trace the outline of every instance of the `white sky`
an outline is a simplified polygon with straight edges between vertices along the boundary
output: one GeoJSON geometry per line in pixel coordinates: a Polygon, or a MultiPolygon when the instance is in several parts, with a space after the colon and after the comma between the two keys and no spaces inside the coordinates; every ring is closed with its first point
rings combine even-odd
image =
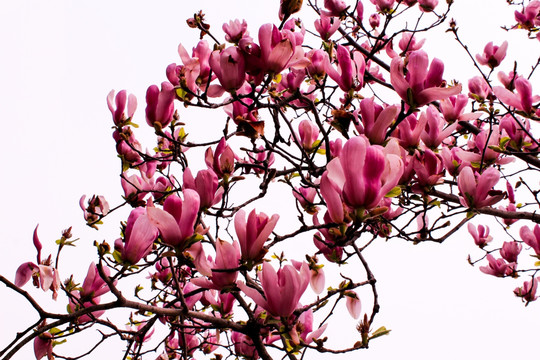
{"type": "MultiPolygon", "coordinates": [[[[3,176],[0,181],[4,204],[0,209],[0,236],[5,248],[0,254],[0,273],[12,280],[19,263],[36,260],[31,233],[38,222],[45,255],[54,250],[53,242],[64,228],[73,225],[75,235],[82,238],[78,249],[65,251],[62,278],[73,272],[82,278],[94,253],[91,241],[107,239],[112,243],[118,234],[118,217],[111,217],[99,233],[85,227],[78,203],[81,194],[104,194],[112,205],[120,201],[119,165],[111,135],[111,118],[104,99],[111,89],[125,89],[137,95],[140,102],[135,121],[144,126],[144,95],[147,87],[165,80],[165,67],[172,62],[180,62],[175,48],[181,41],[188,50],[196,43],[198,34],[185,25],[185,19],[203,8],[209,22],[216,31],[229,19],[246,18],[252,35],[256,36],[258,25],[277,20],[278,1],[119,1],[20,1],[3,4],[0,16],[0,48],[3,54],[0,69],[0,115],[3,176]]],[[[371,348],[353,356],[365,359],[404,358],[428,359],[483,358],[518,358],[536,353],[540,307],[534,303],[526,308],[511,293],[519,283],[510,279],[500,280],[483,274],[466,264],[467,255],[475,251],[472,239],[464,232],[442,245],[429,244],[414,246],[402,242],[380,243],[369,250],[370,264],[378,281],[381,309],[376,325],[392,329],[391,335],[373,341],[371,348]]],[[[493,24],[512,24],[514,11],[506,8],[506,0],[478,1],[456,0],[456,16],[463,37],[469,41],[472,54],[480,52],[488,41],[501,42],[506,34],[491,23],[495,15],[501,15],[502,20],[493,24]]],[[[19,296],[0,286],[3,305],[0,309],[0,347],[4,347],[16,332],[36,318],[19,296]]],[[[425,45],[446,63],[445,78],[458,78],[465,84],[469,76],[460,72],[471,64],[454,44],[450,34],[442,33],[425,45]]],[[[525,46],[513,39],[503,67],[508,72],[514,59],[520,60],[531,51],[538,51],[538,42],[528,42],[525,46]]],[[[349,345],[355,342],[354,322],[347,319],[328,329],[326,335],[340,338],[349,345]]],[[[196,116],[185,117],[194,134],[205,129],[208,114],[196,116]]],[[[45,301],[51,309],[64,310],[64,304],[52,304],[46,295],[28,285],[25,289],[45,301]]],[[[13,359],[31,359],[33,354],[31,344],[13,359]]],[[[181,114],[184,108],[176,104],[181,114]]]]}

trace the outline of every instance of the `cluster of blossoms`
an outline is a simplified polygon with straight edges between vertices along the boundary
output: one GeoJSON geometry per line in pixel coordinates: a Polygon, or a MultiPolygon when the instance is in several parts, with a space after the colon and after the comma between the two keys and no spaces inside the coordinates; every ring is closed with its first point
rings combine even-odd
{"type": "MultiPolygon", "coordinates": [[[[534,93],[529,75],[499,71],[498,84],[488,76],[503,63],[509,43],[489,44],[476,56],[477,64],[490,72],[468,80],[468,95],[460,83],[445,80],[443,60],[429,56],[415,30],[407,28],[388,36],[391,15],[406,8],[432,17],[428,29],[442,23],[450,10],[451,0],[444,10],[437,0],[400,1],[376,0],[347,3],[342,0],[326,0],[317,11],[313,37],[299,19],[291,17],[302,8],[302,1],[281,0],[279,14],[281,25],[263,24],[254,39],[245,21],[236,20],[223,24],[225,43],[218,43],[201,13],[188,20],[189,26],[201,30],[201,39],[190,53],[182,44],[178,48],[180,62],[166,66],[166,82],[148,87],[144,116],[158,138],[153,151],[144,150],[133,131],[138,99],[124,91],[111,91],[106,100],[113,117],[115,148],[122,162],[123,203],[132,207],[118,239],[96,244],[100,261],[91,264],[81,287],[72,278],[61,286],[57,265],[41,258],[41,244],[34,233],[37,261],[25,263],[17,271],[15,285],[22,286],[31,279],[45,291],[66,292],[68,313],[65,328],[53,334],[45,321],[37,328],[34,342],[36,358],[52,355],[56,337],[106,323],[103,313],[118,306],[136,310],[126,331],[114,326],[115,333],[129,342],[127,354],[137,359],[154,340],[154,327],[165,326],[168,334],[156,342],[160,344],[158,359],[190,359],[205,354],[270,359],[273,351],[293,357],[306,351],[333,352],[325,334],[334,308],[325,304],[343,302],[352,318],[358,319],[359,340],[341,353],[367,348],[370,340],[389,332],[383,327],[373,331],[379,306],[374,279],[362,251],[377,238],[399,238],[413,242],[444,241],[477,214],[498,216],[508,228],[519,219],[540,222],[535,203],[516,203],[513,185],[498,189],[501,178],[516,177],[505,166],[519,161],[529,168],[538,166],[538,140],[533,136],[531,120],[540,121],[540,97],[534,93]],[[174,110],[177,103],[222,111],[223,124],[214,140],[200,145],[188,138],[189,121],[181,122],[181,110],[174,110]],[[289,187],[290,202],[280,199],[298,213],[284,224],[284,215],[260,212],[259,204],[278,183],[289,187]],[[142,273],[149,274],[151,289],[137,289],[132,300],[117,289],[124,279],[142,273]],[[353,276],[328,284],[323,266],[353,268],[353,276]],[[290,250],[291,243],[302,241],[302,257],[290,250]],[[190,157],[190,148],[204,148],[204,158],[190,157]],[[376,94],[380,86],[392,90],[387,97],[376,94]],[[114,299],[104,303],[102,295],[114,299]],[[363,15],[371,8],[369,19],[363,15]]],[[[483,273],[502,277],[519,275],[518,256],[527,245],[540,257],[540,227],[521,226],[520,239],[503,243],[498,258],[487,247],[492,240],[488,226],[468,224],[469,233],[484,252],[487,265],[479,267],[483,273]]],[[[87,203],[81,198],[85,221],[94,228],[111,212],[103,196],[93,196],[87,203]]],[[[533,32],[538,31],[540,1],[532,1],[516,14],[517,27],[533,32]]],[[[527,302],[535,301],[538,280],[533,276],[514,292],[527,302]]],[[[66,233],[60,242],[63,247],[71,235],[66,233]]],[[[455,25],[449,29],[458,37],[455,25]]]]}

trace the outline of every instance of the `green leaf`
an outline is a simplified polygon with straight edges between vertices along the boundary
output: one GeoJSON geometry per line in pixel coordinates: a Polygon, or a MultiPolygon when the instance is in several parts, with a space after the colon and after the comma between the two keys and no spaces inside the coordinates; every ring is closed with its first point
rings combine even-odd
{"type": "Polygon", "coordinates": [[[401,187],[397,186],[396,186],[385,195],[386,198],[391,198],[399,196],[401,193],[401,187]]]}
{"type": "Polygon", "coordinates": [[[379,328],[374,332],[372,334],[369,338],[370,340],[384,335],[387,335],[392,331],[387,329],[383,326],[379,328]]]}

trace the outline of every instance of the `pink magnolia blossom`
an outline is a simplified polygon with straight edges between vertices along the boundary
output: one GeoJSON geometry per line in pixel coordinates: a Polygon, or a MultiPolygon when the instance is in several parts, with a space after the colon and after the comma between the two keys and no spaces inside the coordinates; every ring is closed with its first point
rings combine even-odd
{"type": "Polygon", "coordinates": [[[395,0],[370,0],[372,4],[376,5],[376,7],[377,11],[384,12],[389,12],[393,7],[395,3],[395,0]]]}
{"type": "Polygon", "coordinates": [[[486,169],[481,175],[475,174],[470,167],[465,167],[460,172],[458,179],[458,187],[461,194],[460,201],[463,206],[470,208],[479,208],[493,205],[502,199],[504,195],[499,193],[491,195],[492,188],[499,182],[500,174],[497,169],[491,167],[486,169]]]}
{"type": "Polygon", "coordinates": [[[458,123],[455,123],[447,126],[447,123],[438,110],[434,106],[430,105],[426,111],[421,113],[420,118],[420,122],[424,122],[422,120],[423,115],[427,118],[425,128],[421,135],[422,142],[428,147],[432,149],[437,149],[441,143],[450,137],[452,133],[456,130],[458,123]]]}
{"type": "Polygon", "coordinates": [[[517,94],[511,92],[505,88],[498,86],[493,88],[494,93],[500,101],[509,106],[513,107],[518,110],[522,111],[528,114],[533,111],[533,103],[540,101],[540,96],[537,95],[533,96],[532,93],[532,86],[530,82],[526,79],[522,77],[518,77],[514,83],[517,94]]]}
{"type": "Polygon", "coordinates": [[[441,157],[430,149],[426,149],[421,155],[418,151],[413,158],[413,167],[418,184],[422,187],[430,187],[439,184],[443,181],[444,171],[443,163],[441,157]]]}
{"type": "Polygon", "coordinates": [[[182,78],[177,82],[184,84],[193,93],[198,93],[200,88],[204,92],[210,80],[210,73],[211,71],[209,63],[209,59],[212,51],[208,44],[205,40],[201,40],[193,50],[191,58],[183,46],[179,43],[178,50],[179,55],[184,65],[180,70],[182,78]]]}
{"type": "Polygon", "coordinates": [[[196,191],[199,196],[199,202],[200,210],[205,210],[210,208],[221,201],[224,191],[224,187],[220,186],[218,177],[212,169],[208,169],[200,170],[194,179],[190,168],[186,168],[183,175],[183,189],[192,189],[196,191]]]}
{"type": "Polygon", "coordinates": [[[479,267],[481,271],[486,274],[491,275],[498,277],[503,277],[511,275],[514,271],[515,263],[508,263],[503,259],[495,259],[490,253],[485,257],[488,261],[488,265],[479,267]]]}
{"type": "Polygon", "coordinates": [[[204,259],[204,253],[202,250],[198,256],[203,258],[196,260],[197,270],[209,278],[196,278],[191,280],[192,283],[203,288],[220,290],[234,286],[238,275],[238,269],[240,258],[240,250],[238,242],[234,241],[231,243],[218,239],[215,244],[216,246],[216,257],[214,261],[210,256],[208,259],[204,259]],[[203,264],[204,260],[207,264],[203,264]]]}
{"type": "Polygon", "coordinates": [[[527,303],[534,301],[539,297],[536,294],[538,286],[538,278],[533,277],[530,281],[526,281],[524,282],[522,287],[518,287],[514,290],[514,294],[519,297],[520,297],[527,303]]]}
{"type": "Polygon", "coordinates": [[[438,0],[418,0],[418,3],[421,11],[426,12],[432,12],[438,4],[438,0]]]}
{"type": "Polygon", "coordinates": [[[241,88],[245,81],[246,73],[244,54],[235,46],[233,46],[221,51],[215,50],[211,55],[209,61],[212,70],[216,75],[221,85],[221,88],[216,85],[211,85],[209,89],[209,96],[218,97],[222,95],[225,90],[230,93],[234,93],[241,88]]]}
{"type": "Polygon", "coordinates": [[[540,26],[540,21],[539,17],[540,11],[540,1],[536,0],[532,0],[523,8],[522,12],[515,11],[514,16],[515,14],[515,19],[518,23],[518,27],[525,29],[530,30],[536,26],[540,26]]]}
{"type": "Polygon", "coordinates": [[[285,265],[276,272],[271,264],[264,262],[259,276],[264,294],[264,298],[259,291],[239,281],[238,286],[245,294],[254,300],[256,304],[260,306],[274,316],[279,317],[287,317],[291,315],[298,306],[300,298],[306,289],[310,279],[308,263],[304,263],[299,273],[292,265],[285,265]]]}
{"type": "Polygon", "coordinates": [[[540,227],[539,225],[535,225],[534,229],[531,231],[530,227],[525,226],[521,227],[520,232],[520,236],[523,241],[534,250],[537,256],[540,256],[540,227]]]}
{"type": "MultiPolygon", "coordinates": [[[[48,360],[54,360],[53,351],[53,335],[49,332],[44,332],[34,338],[33,344],[34,350],[34,354],[37,360],[39,360],[46,356],[48,360]]],[[[41,327],[45,326],[46,324],[44,321],[41,325],[41,327]]]]}
{"type": "Polygon", "coordinates": [[[265,72],[276,75],[288,67],[298,67],[302,68],[310,64],[305,60],[303,51],[301,47],[301,43],[297,43],[297,37],[290,31],[285,30],[281,31],[273,24],[265,24],[260,27],[259,32],[260,59],[262,68],[265,72]]]}
{"type": "Polygon", "coordinates": [[[243,19],[241,23],[238,19],[235,19],[223,24],[222,28],[225,33],[225,38],[228,42],[236,44],[245,36],[248,36],[249,34],[247,31],[247,22],[243,19]]]}
{"type": "Polygon", "coordinates": [[[247,221],[245,217],[246,213],[242,208],[235,216],[234,221],[235,229],[240,247],[243,260],[256,263],[263,259],[266,252],[263,247],[268,238],[274,229],[279,219],[279,215],[275,214],[269,218],[266,214],[262,212],[258,214],[253,210],[249,213],[247,221]]]}
{"type": "Polygon", "coordinates": [[[155,124],[159,123],[160,127],[164,128],[170,124],[173,119],[175,93],[174,86],[168,82],[162,82],[161,86],[161,90],[155,85],[150,86],[147,91],[146,96],[147,107],[146,108],[146,120],[148,125],[153,127],[155,124]]]}
{"type": "Polygon", "coordinates": [[[306,56],[307,59],[310,60],[310,64],[305,69],[308,76],[315,80],[319,80],[323,78],[326,73],[325,67],[325,63],[329,61],[328,53],[321,49],[312,50],[307,53],[306,56]]]}
{"type": "Polygon", "coordinates": [[[41,259],[41,254],[42,246],[37,233],[38,226],[36,226],[33,235],[33,242],[37,252],[37,264],[30,262],[26,262],[20,265],[16,271],[14,284],[18,287],[22,287],[32,278],[33,284],[36,288],[40,288],[45,292],[51,289],[53,298],[56,300],[58,292],[60,288],[60,277],[57,269],[51,265],[51,261],[50,257],[44,260],[41,259]]]}
{"type": "Polygon", "coordinates": [[[515,241],[510,241],[512,242],[504,242],[502,247],[499,252],[502,258],[509,262],[510,263],[515,262],[513,263],[517,263],[517,260],[518,256],[522,249],[522,245],[519,243],[515,241]]]}
{"type": "Polygon", "coordinates": [[[325,66],[325,70],[329,77],[337,83],[341,90],[347,92],[350,90],[357,90],[361,89],[364,83],[365,61],[363,55],[357,51],[350,52],[347,48],[341,45],[337,45],[337,59],[338,66],[337,70],[330,64],[330,60],[328,58],[325,66]]]}
{"type": "Polygon", "coordinates": [[[313,331],[313,309],[308,310],[303,312],[299,317],[296,323],[293,327],[289,332],[292,341],[296,346],[302,343],[306,344],[310,344],[314,339],[318,339],[323,334],[326,329],[328,324],[325,324],[319,328],[313,331]]]}
{"type": "Polygon", "coordinates": [[[489,228],[488,226],[478,225],[478,227],[474,226],[472,223],[468,223],[468,230],[472,237],[473,237],[475,244],[481,248],[484,248],[487,244],[487,243],[491,242],[493,238],[489,234],[489,228]]]}
{"type": "Polygon", "coordinates": [[[446,170],[451,176],[455,177],[459,174],[459,170],[461,166],[462,161],[458,154],[462,150],[457,147],[453,147],[451,150],[447,147],[443,147],[440,152],[441,159],[446,170]]]}
{"type": "Polygon", "coordinates": [[[319,127],[314,123],[310,120],[305,119],[301,121],[298,127],[298,132],[300,140],[301,145],[303,149],[309,152],[314,148],[319,135],[319,127]]]}
{"type": "Polygon", "coordinates": [[[485,46],[483,54],[477,54],[476,57],[477,61],[482,65],[486,65],[493,69],[499,65],[506,56],[506,51],[508,46],[508,42],[504,41],[501,46],[493,45],[493,42],[490,42],[485,46]]]}
{"type": "MultiPolygon", "coordinates": [[[[100,296],[110,291],[109,287],[99,274],[97,267],[93,261],[89,267],[86,277],[80,290],[72,292],[73,298],[70,298],[70,301],[68,305],[68,311],[71,313],[100,303],[100,296]]],[[[97,318],[104,314],[105,310],[101,310],[80,316],[76,321],[81,324],[91,321],[95,318],[97,318]]],[[[110,276],[110,272],[108,268],[104,266],[103,270],[106,276],[110,276]]]]}
{"type": "Polygon", "coordinates": [[[314,205],[315,199],[317,192],[314,187],[298,187],[293,190],[293,195],[296,199],[302,208],[309,214],[313,215],[318,211],[318,207],[314,205]]]}
{"type": "Polygon", "coordinates": [[[482,102],[492,95],[492,92],[490,87],[486,82],[483,77],[477,76],[469,79],[468,84],[469,91],[468,96],[473,99],[482,102]]]}
{"type": "Polygon", "coordinates": [[[427,53],[421,50],[412,52],[409,56],[407,68],[407,76],[404,75],[404,64],[402,59],[396,57],[392,60],[390,74],[391,82],[399,96],[410,106],[415,107],[420,107],[433,101],[445,99],[453,95],[458,95],[461,91],[461,85],[444,88],[440,87],[443,81],[442,76],[444,69],[444,65],[441,60],[436,58],[432,60],[431,64],[428,68],[429,61],[427,53]]]}
{"type": "Polygon", "coordinates": [[[115,242],[115,249],[120,252],[122,259],[133,265],[138,263],[143,258],[150,253],[154,242],[158,235],[158,230],[147,216],[145,208],[139,207],[132,210],[128,218],[125,230],[124,231],[124,239],[117,239],[115,242]]]}
{"type": "Polygon", "coordinates": [[[370,15],[369,19],[369,23],[372,28],[375,29],[380,25],[380,16],[378,13],[374,13],[370,15]]]}
{"type": "Polygon", "coordinates": [[[358,319],[360,317],[361,313],[361,302],[356,292],[354,291],[345,291],[344,295],[346,299],[346,306],[349,313],[354,319],[358,319]]]}
{"type": "Polygon", "coordinates": [[[232,331],[231,340],[234,345],[236,355],[241,356],[248,360],[254,360],[259,359],[259,356],[251,338],[244,334],[236,331],[232,331]]]}
{"type": "Polygon", "coordinates": [[[400,122],[396,130],[397,134],[393,133],[399,141],[399,145],[405,149],[410,150],[414,150],[419,146],[421,135],[425,128],[427,121],[427,117],[420,117],[420,119],[417,118],[416,114],[412,114],[407,116],[404,120],[400,122]]]}
{"type": "Polygon", "coordinates": [[[162,239],[165,243],[175,247],[183,247],[187,245],[186,240],[195,234],[194,228],[198,214],[200,202],[200,198],[196,190],[189,189],[183,189],[184,200],[175,195],[170,195],[165,201],[162,209],[151,207],[147,207],[148,217],[149,221],[158,229],[162,239]]]}
{"type": "Polygon", "coordinates": [[[123,126],[125,122],[132,118],[137,107],[137,100],[134,94],[130,94],[128,97],[126,90],[122,90],[115,96],[115,91],[111,90],[107,97],[107,103],[108,107],[112,114],[114,123],[117,126],[123,126]],[[127,118],[124,112],[126,108],[127,103],[127,118]],[[115,104],[112,103],[114,98],[115,104]]]}
{"type": "Polygon", "coordinates": [[[221,178],[230,176],[234,173],[235,160],[236,156],[230,147],[226,142],[225,136],[223,137],[218,144],[214,153],[210,147],[206,149],[205,156],[205,162],[207,166],[215,172],[217,176],[221,178]]]}
{"type": "Polygon", "coordinates": [[[331,16],[340,17],[345,10],[346,10],[348,6],[346,5],[345,1],[341,0],[324,0],[324,6],[326,10],[322,10],[322,12],[326,14],[327,16],[331,16]]]}
{"type": "MultiPolygon", "coordinates": [[[[388,129],[399,113],[399,108],[396,106],[388,106],[384,108],[374,102],[373,98],[366,98],[361,101],[360,106],[361,121],[354,125],[360,134],[364,134],[370,141],[373,144],[381,144],[385,141],[388,129]]],[[[353,114],[357,117],[357,111],[353,114]]]]}
{"type": "Polygon", "coordinates": [[[86,207],[85,204],[86,195],[82,195],[79,201],[79,204],[84,213],[84,219],[89,223],[93,223],[99,221],[100,218],[108,214],[109,210],[110,210],[109,205],[104,196],[100,195],[93,195],[88,201],[86,207]]]}
{"type": "Polygon", "coordinates": [[[403,163],[398,155],[392,154],[385,154],[382,147],[372,146],[365,137],[360,136],[349,139],[345,145],[339,158],[334,159],[327,165],[328,179],[335,183],[342,192],[344,202],[353,209],[373,209],[389,191],[397,185],[400,178],[403,173],[403,163]]]}
{"type": "Polygon", "coordinates": [[[468,104],[468,96],[464,94],[460,94],[456,96],[451,96],[448,98],[440,101],[440,110],[445,120],[450,124],[456,122],[473,120],[477,119],[481,116],[481,112],[468,113],[464,113],[466,105],[468,104]]]}
{"type": "Polygon", "coordinates": [[[316,30],[319,34],[322,40],[328,41],[331,36],[335,33],[341,24],[339,20],[333,17],[328,16],[321,12],[320,18],[315,21],[314,25],[316,30]]]}

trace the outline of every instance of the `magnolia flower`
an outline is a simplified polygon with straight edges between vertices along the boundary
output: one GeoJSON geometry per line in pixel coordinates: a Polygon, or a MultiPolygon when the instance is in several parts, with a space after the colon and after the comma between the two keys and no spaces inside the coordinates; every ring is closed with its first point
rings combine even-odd
{"type": "MultiPolygon", "coordinates": [[[[358,132],[365,135],[369,139],[372,144],[381,144],[385,141],[388,129],[399,113],[399,108],[396,106],[389,106],[383,109],[384,108],[374,102],[373,98],[366,98],[361,101],[360,106],[361,122],[358,122],[355,126],[358,132]]],[[[354,114],[357,119],[358,113],[356,111],[354,114]]]]}
{"type": "Polygon", "coordinates": [[[361,302],[356,292],[352,291],[345,291],[344,295],[346,299],[346,306],[349,313],[354,319],[358,319],[360,317],[361,311],[361,302]]]}
{"type": "Polygon", "coordinates": [[[247,22],[243,19],[241,23],[238,19],[234,20],[230,20],[229,22],[222,25],[222,28],[226,35],[225,36],[226,41],[237,44],[241,38],[248,35],[247,28],[247,22]]]}
{"type": "Polygon", "coordinates": [[[175,93],[174,86],[168,82],[162,82],[161,86],[161,90],[155,85],[150,86],[147,91],[146,96],[147,107],[146,108],[146,120],[148,125],[154,127],[158,122],[161,129],[169,125],[173,119],[175,93]]]}
{"type": "Polygon", "coordinates": [[[520,236],[523,241],[534,250],[537,256],[540,256],[540,226],[536,224],[534,228],[531,232],[531,229],[526,226],[521,227],[520,232],[520,236]]]}
{"type": "Polygon", "coordinates": [[[518,256],[522,249],[522,245],[519,243],[515,241],[510,241],[512,242],[504,242],[502,247],[499,252],[502,257],[502,258],[511,263],[513,262],[517,264],[517,260],[518,256]]]}
{"type": "Polygon", "coordinates": [[[108,107],[112,114],[114,123],[117,126],[123,126],[127,120],[132,118],[137,107],[137,100],[134,94],[130,94],[128,97],[126,90],[122,90],[115,96],[115,91],[111,90],[107,97],[107,103],[108,107]],[[127,119],[124,112],[126,108],[127,103],[127,119]],[[115,104],[112,103],[114,98],[115,104]]]}
{"type": "Polygon", "coordinates": [[[479,208],[493,205],[502,199],[505,196],[499,192],[493,195],[490,194],[493,187],[499,182],[500,174],[497,169],[491,167],[485,170],[481,175],[475,174],[470,167],[465,167],[460,172],[458,179],[458,187],[462,196],[460,199],[462,205],[469,208],[479,208]]]}
{"type": "Polygon", "coordinates": [[[333,17],[330,17],[321,12],[320,18],[315,21],[314,25],[316,30],[324,41],[328,41],[328,40],[337,30],[341,24],[339,20],[333,17]]]}
{"type": "Polygon", "coordinates": [[[276,272],[271,264],[264,262],[259,276],[264,294],[264,298],[259,291],[239,281],[238,286],[245,294],[254,300],[256,304],[260,306],[274,316],[279,317],[287,317],[291,315],[297,307],[299,302],[300,298],[306,289],[310,278],[308,263],[303,263],[300,272],[297,272],[293,265],[285,265],[276,272]]]}
{"type": "Polygon", "coordinates": [[[258,214],[252,209],[246,222],[245,212],[242,208],[235,216],[234,221],[235,229],[241,249],[242,259],[249,262],[258,262],[265,256],[266,251],[263,247],[268,238],[274,229],[279,218],[279,215],[275,214],[269,218],[265,213],[258,214]]]}
{"type": "Polygon", "coordinates": [[[537,95],[533,96],[532,93],[532,86],[530,82],[526,79],[522,77],[518,77],[514,82],[517,94],[515,94],[503,87],[498,86],[493,88],[494,93],[500,101],[510,106],[515,108],[528,114],[532,112],[533,108],[533,103],[540,101],[540,96],[537,95]]]}
{"type": "Polygon", "coordinates": [[[485,247],[488,242],[490,242],[493,238],[489,234],[490,230],[488,226],[478,225],[478,227],[474,226],[472,223],[468,223],[468,230],[472,237],[473,237],[475,244],[481,248],[485,247]]]}
{"type": "Polygon", "coordinates": [[[124,231],[124,239],[117,239],[115,242],[115,249],[120,252],[121,258],[131,264],[135,265],[143,258],[150,253],[154,242],[159,234],[158,230],[154,224],[149,219],[146,212],[146,208],[139,207],[132,210],[128,218],[125,230],[124,231]]]}
{"type": "Polygon", "coordinates": [[[397,57],[392,60],[390,74],[391,82],[399,96],[410,106],[415,107],[420,107],[433,101],[445,99],[453,95],[458,95],[461,91],[461,85],[445,88],[440,87],[443,81],[442,76],[444,69],[444,65],[441,60],[436,58],[432,60],[431,64],[428,68],[429,61],[427,53],[421,50],[412,52],[409,56],[409,60],[407,66],[407,76],[404,75],[404,64],[402,59],[397,57]]]}
{"type": "Polygon", "coordinates": [[[245,61],[244,56],[238,47],[234,46],[221,51],[215,50],[211,55],[209,61],[212,70],[216,75],[222,87],[216,88],[219,85],[211,85],[209,89],[209,96],[218,97],[222,95],[224,91],[231,93],[235,92],[242,87],[245,81],[246,74],[245,61]]]}
{"type": "Polygon", "coordinates": [[[218,144],[214,153],[210,147],[206,149],[205,156],[205,162],[207,166],[215,172],[218,177],[222,178],[226,176],[230,176],[234,171],[235,160],[236,156],[230,147],[226,142],[226,139],[223,137],[218,144]]]}
{"type": "Polygon", "coordinates": [[[507,276],[513,273],[515,265],[515,263],[508,263],[503,259],[495,259],[490,253],[485,257],[488,261],[488,266],[480,266],[480,271],[486,274],[491,275],[498,277],[502,277],[507,276]]]}
{"type": "Polygon", "coordinates": [[[398,155],[392,154],[385,154],[382,147],[370,145],[366,137],[358,136],[348,140],[338,158],[334,159],[327,165],[328,179],[335,184],[342,193],[343,201],[353,209],[363,208],[368,210],[374,208],[388,192],[396,186],[403,172],[403,163],[398,155]]]}
{"type": "Polygon", "coordinates": [[[534,301],[538,298],[536,295],[537,290],[538,286],[538,278],[533,277],[530,281],[526,281],[524,282],[522,287],[517,287],[514,291],[515,295],[522,298],[526,303],[534,301]]]}
{"type": "Polygon", "coordinates": [[[363,55],[357,51],[350,52],[347,48],[341,45],[337,45],[337,55],[336,59],[338,64],[337,70],[332,66],[329,59],[326,59],[325,70],[329,77],[337,83],[341,90],[347,92],[350,90],[357,90],[361,89],[364,83],[365,61],[363,55]]]}
{"type": "Polygon", "coordinates": [[[165,201],[162,209],[151,207],[147,207],[148,218],[151,223],[158,229],[163,241],[171,246],[180,247],[184,247],[187,239],[194,235],[194,228],[198,214],[200,202],[200,198],[196,190],[189,189],[183,189],[184,200],[175,195],[170,195],[165,201]]]}
{"type": "Polygon", "coordinates": [[[482,65],[487,65],[492,69],[498,66],[506,56],[506,51],[508,46],[508,42],[504,41],[501,46],[497,46],[493,45],[493,42],[490,42],[485,46],[483,54],[477,54],[476,57],[477,61],[482,65]]]}

